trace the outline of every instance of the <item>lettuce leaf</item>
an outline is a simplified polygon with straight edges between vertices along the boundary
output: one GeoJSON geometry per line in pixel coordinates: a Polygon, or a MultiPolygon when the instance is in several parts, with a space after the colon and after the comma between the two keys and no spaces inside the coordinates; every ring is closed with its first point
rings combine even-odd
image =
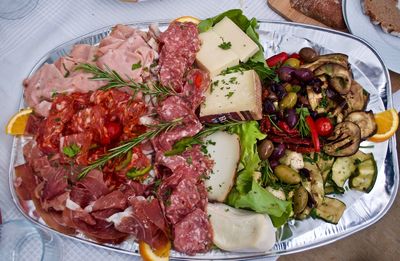
{"type": "Polygon", "coordinates": [[[228,17],[256,43],[259,47],[259,51],[249,59],[246,63],[242,63],[234,67],[228,68],[228,72],[232,72],[236,71],[254,69],[257,73],[262,81],[267,78],[274,79],[274,73],[267,65],[264,56],[264,50],[259,40],[259,36],[256,30],[258,27],[257,19],[253,18],[250,20],[243,14],[242,10],[238,9],[232,9],[218,15],[201,21],[198,26],[199,32],[205,32],[209,30],[217,23],[221,21],[224,17],[228,17]]]}
{"type": "Polygon", "coordinates": [[[276,227],[280,226],[286,222],[292,211],[292,205],[290,201],[281,200],[277,198],[259,184],[253,177],[254,172],[259,169],[261,160],[258,155],[257,148],[257,141],[263,139],[267,136],[260,131],[257,121],[250,121],[230,128],[229,131],[238,135],[240,139],[241,153],[240,163],[235,186],[231,191],[229,195],[226,203],[236,208],[241,208],[250,209],[256,212],[270,215],[273,223],[276,227]]]}

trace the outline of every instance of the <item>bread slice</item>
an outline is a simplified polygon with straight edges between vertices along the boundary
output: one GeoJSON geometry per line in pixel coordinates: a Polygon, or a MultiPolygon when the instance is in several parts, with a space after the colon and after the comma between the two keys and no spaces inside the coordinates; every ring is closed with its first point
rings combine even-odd
{"type": "Polygon", "coordinates": [[[342,13],[342,0],[290,0],[291,7],[299,11],[305,15],[314,19],[330,27],[341,30],[346,29],[346,25],[345,25],[342,13]]]}
{"type": "Polygon", "coordinates": [[[373,23],[381,26],[384,32],[400,37],[400,3],[396,0],[364,0],[364,11],[366,15],[368,15],[373,23]]]}

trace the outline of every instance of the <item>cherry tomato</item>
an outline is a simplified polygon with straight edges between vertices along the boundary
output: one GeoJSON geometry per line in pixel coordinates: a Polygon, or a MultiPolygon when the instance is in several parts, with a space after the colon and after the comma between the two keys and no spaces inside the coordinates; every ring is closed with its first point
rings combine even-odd
{"type": "Polygon", "coordinates": [[[115,122],[109,122],[105,124],[105,127],[107,131],[108,136],[110,140],[110,141],[114,140],[120,136],[121,132],[121,125],[119,123],[115,122]]]}
{"type": "Polygon", "coordinates": [[[294,58],[300,60],[301,60],[301,58],[299,54],[297,53],[293,53],[288,57],[290,58],[294,58]]]}
{"type": "Polygon", "coordinates": [[[325,117],[321,117],[323,118],[318,118],[315,122],[316,128],[319,135],[323,137],[326,137],[331,135],[333,131],[333,125],[329,119],[325,117]]]}

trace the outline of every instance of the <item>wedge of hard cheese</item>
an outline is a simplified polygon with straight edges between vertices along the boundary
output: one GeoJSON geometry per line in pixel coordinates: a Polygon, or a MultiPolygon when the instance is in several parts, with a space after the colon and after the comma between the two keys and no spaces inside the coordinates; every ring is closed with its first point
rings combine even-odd
{"type": "Polygon", "coordinates": [[[237,165],[240,159],[240,144],[238,135],[220,131],[209,135],[205,141],[206,147],[211,159],[215,162],[211,173],[205,182],[208,192],[208,199],[211,201],[224,202],[235,182],[237,165]]]}
{"type": "Polygon", "coordinates": [[[200,119],[204,122],[220,123],[229,120],[260,120],[262,117],[261,83],[257,73],[253,70],[247,70],[249,71],[239,72],[213,77],[210,87],[205,94],[205,100],[200,109],[200,119]]]}
{"type": "Polygon", "coordinates": [[[209,203],[207,206],[207,212],[209,215],[213,231],[213,243],[218,247],[226,251],[245,252],[265,252],[272,248],[276,241],[275,230],[269,216],[252,212],[246,210],[236,209],[220,203],[209,203]]]}
{"type": "Polygon", "coordinates": [[[259,49],[258,45],[230,19],[227,17],[225,17],[213,27],[214,32],[215,32],[222,38],[224,42],[231,42],[231,49],[238,55],[241,62],[245,62],[256,53],[259,49]]]}
{"type": "Polygon", "coordinates": [[[219,47],[223,42],[222,38],[216,34],[213,30],[209,30],[209,31],[198,34],[202,43],[200,49],[196,55],[196,61],[199,67],[204,70],[208,71],[211,77],[215,76],[219,74],[224,70],[228,68],[239,64],[239,56],[229,49],[223,49],[219,47]]]}

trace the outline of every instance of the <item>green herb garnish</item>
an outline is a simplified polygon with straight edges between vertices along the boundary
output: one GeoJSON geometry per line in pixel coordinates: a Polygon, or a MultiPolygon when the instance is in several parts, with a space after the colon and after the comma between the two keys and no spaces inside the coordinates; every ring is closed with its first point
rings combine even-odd
{"type": "Polygon", "coordinates": [[[310,135],[310,130],[308,125],[306,121],[306,117],[310,115],[308,108],[304,107],[300,107],[302,108],[297,108],[296,111],[299,116],[299,119],[297,124],[296,125],[302,137],[305,137],[310,135]]]}
{"type": "Polygon", "coordinates": [[[227,42],[223,41],[219,46],[218,44],[218,47],[224,50],[227,50],[231,48],[232,46],[231,42],[227,42]]]}
{"type": "Polygon", "coordinates": [[[133,168],[126,173],[126,177],[130,179],[133,179],[142,176],[147,173],[152,169],[152,166],[150,165],[146,167],[141,169],[133,168]]]}
{"type": "Polygon", "coordinates": [[[137,62],[139,63],[132,64],[132,68],[131,66],[132,70],[135,70],[141,68],[142,64],[141,66],[141,61],[137,62]]]}
{"type": "Polygon", "coordinates": [[[80,147],[76,144],[74,143],[69,146],[63,147],[63,153],[70,158],[72,158],[76,156],[80,151],[80,147]]]}

